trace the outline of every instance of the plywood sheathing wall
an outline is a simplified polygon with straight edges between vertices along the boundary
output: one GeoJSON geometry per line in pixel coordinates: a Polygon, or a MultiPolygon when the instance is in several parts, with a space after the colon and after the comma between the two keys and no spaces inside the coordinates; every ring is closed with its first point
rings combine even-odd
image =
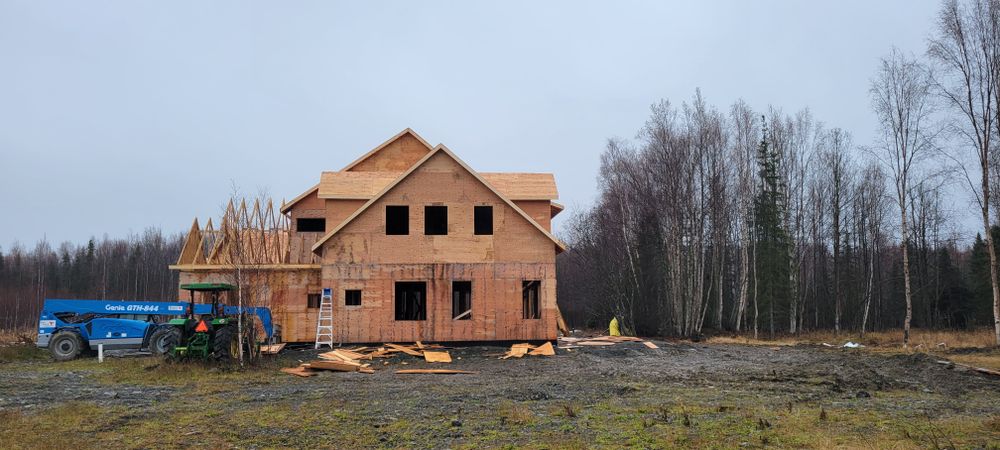
{"type": "Polygon", "coordinates": [[[394,137],[357,161],[348,166],[346,170],[364,172],[378,172],[382,171],[401,172],[406,170],[426,155],[432,148],[408,129],[394,137]]]}
{"type": "Polygon", "coordinates": [[[426,340],[551,339],[556,337],[555,306],[555,246],[551,240],[444,152],[438,152],[329,239],[323,247],[323,286],[335,288],[335,335],[337,340],[352,342],[426,340]],[[427,321],[394,321],[394,281],[426,281],[430,304],[427,321]],[[473,283],[473,319],[469,321],[451,321],[451,280],[467,280],[473,283]],[[387,236],[384,232],[385,205],[410,205],[410,236],[387,236]],[[542,319],[522,319],[521,281],[532,279],[541,280],[542,319]],[[423,205],[448,205],[449,235],[429,236],[423,235],[423,205]],[[473,209],[475,205],[492,205],[494,209],[494,235],[474,236],[473,209]],[[343,289],[363,289],[361,307],[344,307],[343,289]]]}
{"type": "Polygon", "coordinates": [[[506,264],[374,264],[367,265],[347,264],[324,265],[322,278],[334,288],[334,330],[335,342],[383,342],[498,340],[530,340],[555,339],[557,335],[555,296],[555,264],[510,263],[506,264]],[[427,319],[422,321],[395,321],[394,289],[396,281],[425,281],[428,299],[427,319]],[[451,281],[472,281],[472,312],[470,320],[452,320],[451,281]],[[525,279],[541,281],[541,319],[522,319],[522,283],[525,279]],[[344,292],[348,289],[362,289],[362,306],[344,306],[344,292]]]}
{"type": "MultiPolygon", "coordinates": [[[[317,309],[307,309],[307,294],[320,292],[320,269],[281,269],[271,271],[272,280],[269,303],[274,323],[281,326],[282,337],[285,342],[311,342],[315,340],[315,330],[317,315],[317,309]]],[[[179,280],[181,284],[192,283],[232,283],[231,277],[224,270],[216,271],[180,271],[179,280]]],[[[183,290],[180,297],[187,295],[183,290]]],[[[189,298],[181,298],[183,302],[189,298]]]]}

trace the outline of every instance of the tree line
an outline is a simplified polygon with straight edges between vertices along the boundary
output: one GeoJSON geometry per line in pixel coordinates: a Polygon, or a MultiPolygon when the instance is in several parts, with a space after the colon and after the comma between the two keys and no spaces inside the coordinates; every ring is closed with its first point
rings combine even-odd
{"type": "Polygon", "coordinates": [[[806,109],[789,114],[774,106],[758,112],[740,99],[723,110],[708,103],[700,91],[679,106],[667,100],[656,102],[635,140],[611,139],[601,157],[598,198],[591,208],[572,217],[565,233],[571,249],[558,257],[559,296],[564,314],[575,324],[602,327],[614,316],[630,331],[643,335],[695,336],[707,329],[773,334],[820,329],[864,331],[901,327],[907,343],[910,327],[994,327],[1000,345],[1000,290],[997,285],[996,228],[1000,203],[1000,152],[993,140],[1000,135],[1000,4],[997,0],[943,1],[925,56],[908,55],[893,48],[874,70],[869,92],[879,134],[873,142],[855,143],[850,131],[821,123],[806,109]],[[953,224],[972,208],[983,223],[974,242],[963,241],[953,224]],[[976,207],[963,209],[964,201],[953,195],[965,187],[976,207]]]}
{"type": "Polygon", "coordinates": [[[0,248],[0,309],[4,312],[0,317],[0,327],[7,329],[34,327],[37,322],[44,298],[73,298],[119,300],[124,299],[171,301],[178,299],[178,274],[167,267],[176,262],[183,244],[184,234],[164,235],[159,229],[151,228],[141,233],[113,239],[106,236],[100,240],[92,239],[81,245],[65,242],[54,248],[45,240],[39,241],[30,250],[17,243],[5,251],[0,248]]]}

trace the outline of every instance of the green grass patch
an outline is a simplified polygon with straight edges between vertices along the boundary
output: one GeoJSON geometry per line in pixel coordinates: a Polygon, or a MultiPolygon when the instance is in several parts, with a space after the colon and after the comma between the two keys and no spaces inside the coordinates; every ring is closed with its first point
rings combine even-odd
{"type": "Polygon", "coordinates": [[[38,361],[51,359],[48,352],[43,349],[38,348],[33,345],[9,345],[0,347],[0,363],[6,363],[30,361],[38,361]]]}

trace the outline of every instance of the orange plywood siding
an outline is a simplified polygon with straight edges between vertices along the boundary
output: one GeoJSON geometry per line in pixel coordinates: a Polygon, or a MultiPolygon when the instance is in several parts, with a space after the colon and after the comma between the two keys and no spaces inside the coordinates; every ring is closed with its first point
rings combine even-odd
{"type": "Polygon", "coordinates": [[[515,200],[514,203],[546,230],[551,231],[551,222],[552,214],[551,201],[547,200],[515,200]]]}
{"type": "MultiPolygon", "coordinates": [[[[403,342],[418,341],[527,340],[555,339],[557,335],[555,296],[555,264],[488,264],[392,264],[370,265],[340,264],[323,266],[323,279],[334,291],[334,336],[336,341],[358,343],[390,341],[403,342]],[[420,281],[425,283],[428,301],[426,320],[412,321],[395,321],[394,290],[396,281],[420,281]],[[452,320],[451,285],[452,281],[471,281],[473,291],[471,320],[452,320]],[[521,283],[525,280],[540,280],[541,318],[523,320],[521,283]],[[344,293],[347,289],[362,289],[362,306],[345,306],[344,293]]],[[[315,326],[314,315],[310,323],[315,326]]]]}
{"type": "Polygon", "coordinates": [[[559,198],[553,173],[499,173],[479,172],[480,176],[508,198],[512,200],[553,200],[559,198]]]}
{"type": "MultiPolygon", "coordinates": [[[[319,188],[319,197],[325,199],[369,199],[373,197],[398,178],[403,172],[399,171],[365,172],[339,171],[339,172],[322,172],[319,188]]],[[[558,198],[558,194],[553,175],[545,173],[479,173],[483,179],[509,199],[514,200],[552,200],[558,198]]]]}
{"type": "Polygon", "coordinates": [[[329,232],[335,228],[348,217],[360,208],[365,202],[365,200],[349,200],[330,199],[325,200],[326,226],[326,231],[329,232]]]}
{"type": "MultiPolygon", "coordinates": [[[[555,290],[555,249],[551,240],[445,153],[434,156],[330,238],[322,248],[323,266],[322,282],[336,293],[334,337],[340,342],[509,340],[518,339],[552,339],[556,337],[555,290]],[[428,304],[426,321],[395,321],[395,285],[396,281],[421,281],[426,283],[428,304]],[[452,321],[451,281],[472,281],[473,311],[471,321],[452,321]],[[409,235],[387,237],[384,224],[386,205],[409,205],[409,235]],[[424,235],[424,205],[448,206],[448,235],[424,235]],[[522,282],[526,280],[540,280],[541,318],[525,320],[522,309],[522,282]],[[493,205],[494,235],[474,236],[474,205],[493,205]],[[347,289],[363,289],[361,307],[343,305],[343,291],[347,289]]],[[[548,202],[540,202],[545,212],[549,210],[548,202]]]]}
{"type": "Polygon", "coordinates": [[[431,148],[411,133],[403,133],[394,140],[385,144],[375,152],[369,155],[349,168],[350,171],[373,172],[387,171],[392,172],[403,172],[429,152],[431,148]]]}
{"type": "Polygon", "coordinates": [[[398,184],[342,229],[323,246],[323,264],[342,262],[363,263],[448,263],[509,262],[554,263],[555,255],[553,243],[531,223],[503,201],[445,153],[438,153],[398,184]],[[386,205],[410,205],[410,236],[385,236],[384,218],[386,205]],[[448,236],[427,236],[423,234],[424,220],[424,205],[448,205],[448,236]],[[493,205],[494,235],[474,236],[473,209],[475,205],[493,205]]]}
{"type": "Polygon", "coordinates": [[[319,190],[319,197],[325,199],[370,199],[404,173],[400,171],[368,172],[340,171],[342,172],[322,172],[319,190]]]}

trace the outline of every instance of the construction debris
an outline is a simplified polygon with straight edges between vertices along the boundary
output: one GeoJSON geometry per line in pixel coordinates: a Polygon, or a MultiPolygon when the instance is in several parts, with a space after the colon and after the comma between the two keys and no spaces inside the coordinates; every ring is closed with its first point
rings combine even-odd
{"type": "Polygon", "coordinates": [[[423,355],[426,361],[430,363],[438,362],[445,363],[451,363],[452,361],[450,354],[448,352],[430,351],[424,351],[423,355]]]}
{"type": "Polygon", "coordinates": [[[1000,371],[979,367],[958,363],[952,361],[944,360],[940,360],[936,363],[942,364],[950,368],[959,367],[988,375],[996,376],[1000,376],[1000,371]]]}
{"type": "Polygon", "coordinates": [[[537,347],[527,343],[513,344],[510,350],[501,356],[501,359],[507,359],[512,357],[516,358],[520,358],[526,355],[535,356],[555,356],[555,351],[551,342],[547,342],[537,347]]]}
{"type": "Polygon", "coordinates": [[[282,372],[301,377],[310,377],[318,375],[316,372],[310,369],[305,367],[300,366],[293,368],[282,368],[281,370],[282,372]]]}
{"type": "Polygon", "coordinates": [[[562,337],[558,339],[558,346],[562,349],[576,348],[582,346],[609,346],[624,342],[642,342],[648,347],[645,340],[637,337],[625,336],[598,336],[589,338],[579,337],[562,337]]]}
{"type": "Polygon", "coordinates": [[[307,363],[302,366],[311,369],[329,370],[333,371],[350,372],[356,372],[361,365],[362,364],[343,361],[318,360],[307,363]]]}
{"type": "Polygon", "coordinates": [[[409,355],[419,357],[423,356],[421,352],[412,348],[413,347],[399,345],[395,344],[388,343],[384,345],[389,348],[391,352],[392,351],[396,351],[405,353],[409,355]]]}
{"type": "Polygon", "coordinates": [[[643,341],[643,344],[647,347],[651,349],[658,349],[659,347],[653,343],[649,341],[643,341]]]}
{"type": "Polygon", "coordinates": [[[408,369],[404,370],[398,370],[394,372],[397,374],[475,374],[478,372],[460,370],[446,369],[408,369]]]}
{"type": "Polygon", "coordinates": [[[530,351],[527,355],[536,356],[554,356],[555,352],[551,342],[547,342],[530,351]]]}
{"type": "MultiPolygon", "coordinates": [[[[440,345],[417,342],[413,345],[393,344],[387,343],[382,347],[359,347],[351,349],[345,348],[336,349],[316,355],[321,359],[302,364],[299,368],[282,369],[283,372],[299,376],[316,376],[316,370],[324,370],[342,372],[358,372],[371,374],[375,372],[370,363],[365,363],[361,361],[377,358],[391,358],[400,353],[422,358],[429,362],[451,363],[451,355],[446,351],[433,351],[429,349],[441,350],[446,348],[440,345]]],[[[389,365],[388,361],[384,361],[382,365],[389,365]]],[[[404,361],[399,364],[405,365],[409,363],[404,361]]]]}
{"type": "Polygon", "coordinates": [[[271,355],[279,353],[287,344],[285,343],[278,343],[280,344],[275,344],[263,346],[260,347],[260,351],[262,355],[271,355]]]}
{"type": "Polygon", "coordinates": [[[524,346],[518,346],[521,344],[515,344],[505,355],[500,358],[503,359],[507,359],[513,357],[520,358],[527,354],[532,347],[527,344],[523,344],[524,346]]]}

